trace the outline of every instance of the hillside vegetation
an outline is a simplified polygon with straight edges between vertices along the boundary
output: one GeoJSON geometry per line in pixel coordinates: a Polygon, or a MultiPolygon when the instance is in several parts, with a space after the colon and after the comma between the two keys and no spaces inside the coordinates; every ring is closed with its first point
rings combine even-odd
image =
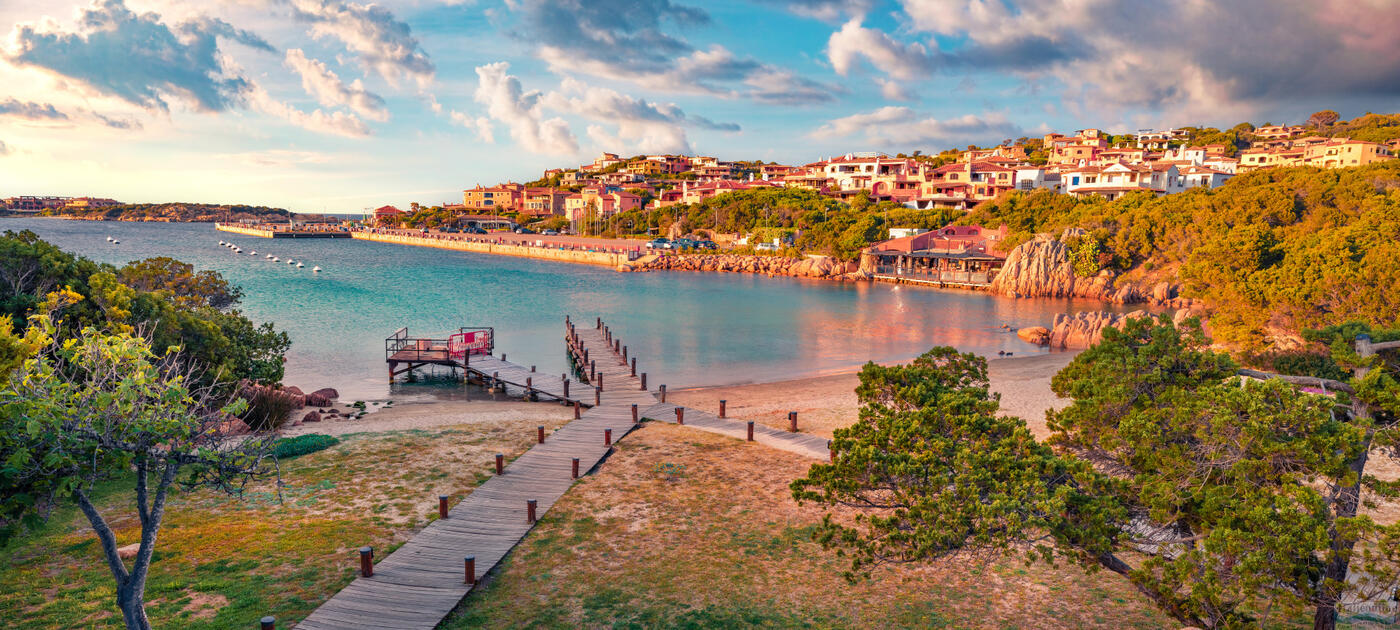
{"type": "Polygon", "coordinates": [[[1015,193],[980,206],[958,222],[988,226],[1009,225],[1011,246],[1027,240],[1037,233],[1058,233],[1073,226],[1090,232],[1073,245],[1076,251],[1096,254],[1075,267],[1083,275],[1105,268],[1125,273],[1122,279],[1174,278],[1182,283],[1184,295],[1204,299],[1211,309],[1213,334],[1218,341],[1262,349],[1272,337],[1359,320],[1384,328],[1400,325],[1400,159],[1364,167],[1328,170],[1305,167],[1264,170],[1238,176],[1220,188],[1159,197],[1146,193],[1127,196],[1111,202],[1096,197],[1082,199],[1045,192],[1015,193]]]}
{"type": "Polygon", "coordinates": [[[63,216],[94,220],[199,222],[255,220],[272,221],[289,219],[292,213],[285,209],[237,204],[232,205],[177,202],[164,203],[126,204],[108,207],[76,208],[62,208],[43,212],[47,216],[63,216]]]}

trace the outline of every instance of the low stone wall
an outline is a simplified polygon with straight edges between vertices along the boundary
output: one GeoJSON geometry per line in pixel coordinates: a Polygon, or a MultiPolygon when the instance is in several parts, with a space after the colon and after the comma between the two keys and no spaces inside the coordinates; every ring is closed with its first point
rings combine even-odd
{"type": "Polygon", "coordinates": [[[520,245],[461,241],[420,236],[392,234],[380,234],[359,231],[352,233],[353,238],[362,240],[490,254],[532,258],[571,263],[601,265],[611,267],[617,267],[628,262],[626,254],[580,250],[560,249],[520,245]]]}

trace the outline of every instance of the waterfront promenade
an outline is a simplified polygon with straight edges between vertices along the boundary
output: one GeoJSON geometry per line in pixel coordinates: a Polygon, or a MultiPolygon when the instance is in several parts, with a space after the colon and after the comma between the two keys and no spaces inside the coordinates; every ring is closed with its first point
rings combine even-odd
{"type": "Polygon", "coordinates": [[[525,235],[510,233],[493,233],[482,235],[454,233],[424,232],[417,230],[370,228],[351,231],[352,238],[361,240],[480,253],[534,258],[539,259],[617,267],[645,254],[644,241],[566,236],[525,235]]]}

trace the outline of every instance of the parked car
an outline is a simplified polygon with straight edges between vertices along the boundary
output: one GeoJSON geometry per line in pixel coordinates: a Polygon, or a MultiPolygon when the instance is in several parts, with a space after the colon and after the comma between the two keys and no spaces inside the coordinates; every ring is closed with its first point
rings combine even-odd
{"type": "Polygon", "coordinates": [[[467,227],[463,229],[463,233],[482,235],[487,234],[487,231],[481,228],[477,227],[467,227]]]}
{"type": "Polygon", "coordinates": [[[550,229],[545,229],[540,232],[541,235],[547,235],[552,236],[560,234],[558,231],[550,229]]]}
{"type": "Polygon", "coordinates": [[[695,242],[695,249],[717,250],[718,248],[717,244],[710,240],[702,240],[695,242]]]}
{"type": "Polygon", "coordinates": [[[772,243],[759,243],[754,246],[755,251],[764,252],[775,252],[779,250],[778,246],[772,243]]]}
{"type": "Polygon", "coordinates": [[[524,227],[518,227],[513,231],[517,234],[535,234],[534,230],[524,227]]]}
{"type": "Polygon", "coordinates": [[[672,249],[672,242],[666,238],[658,238],[646,243],[646,248],[651,249],[672,249]]]}

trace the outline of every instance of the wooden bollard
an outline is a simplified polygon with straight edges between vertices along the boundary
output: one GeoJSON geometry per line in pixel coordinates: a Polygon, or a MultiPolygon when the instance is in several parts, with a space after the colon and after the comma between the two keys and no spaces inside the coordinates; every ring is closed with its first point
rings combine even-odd
{"type": "Polygon", "coordinates": [[[597,389],[601,391],[603,388],[603,374],[598,372],[597,376],[597,380],[596,385],[597,389]]]}
{"type": "Polygon", "coordinates": [[[583,351],[583,363],[588,364],[590,363],[589,356],[589,351],[586,347],[583,351]]]}
{"type": "Polygon", "coordinates": [[[440,519],[448,519],[448,501],[449,497],[446,495],[439,495],[439,502],[438,506],[439,516],[440,519]]]}
{"type": "Polygon", "coordinates": [[[566,400],[569,397],[570,379],[561,377],[563,384],[563,396],[566,400]]]}
{"type": "Polygon", "coordinates": [[[628,359],[628,347],[624,345],[623,347],[622,345],[622,355],[624,362],[625,363],[628,359]]]}
{"type": "Polygon", "coordinates": [[[610,446],[612,442],[612,428],[604,428],[604,442],[605,446],[610,446]]]}
{"type": "Polygon", "coordinates": [[[360,548],[360,560],[362,577],[372,577],[373,573],[373,551],[372,547],[366,546],[360,548]]]}
{"type": "Polygon", "coordinates": [[[647,375],[644,371],[640,376],[640,390],[644,391],[648,389],[646,383],[647,379],[647,375]]]}
{"type": "Polygon", "coordinates": [[[719,411],[718,418],[726,418],[726,405],[727,401],[723,399],[719,400],[719,411]]]}
{"type": "Polygon", "coordinates": [[[614,341],[614,352],[619,354],[622,350],[622,345],[620,339],[614,341]]]}
{"type": "Polygon", "coordinates": [[[747,421],[747,441],[754,441],[754,421],[747,421]]]}
{"type": "Polygon", "coordinates": [[[573,407],[574,409],[574,419],[579,419],[581,416],[581,403],[578,401],[574,401],[573,407]]]}
{"type": "Polygon", "coordinates": [[[537,521],[536,515],[537,501],[533,499],[527,500],[527,522],[533,524],[537,521]]]}
{"type": "Polygon", "coordinates": [[[602,327],[601,319],[600,317],[595,321],[597,322],[595,327],[601,329],[602,327]]]}
{"type": "Polygon", "coordinates": [[[271,616],[265,616],[260,619],[260,630],[275,630],[275,617],[271,616]]]}
{"type": "Polygon", "coordinates": [[[631,361],[631,377],[637,377],[636,364],[636,358],[632,356],[631,361]]]}
{"type": "Polygon", "coordinates": [[[601,388],[597,388],[593,391],[595,391],[595,407],[600,406],[601,404],[601,388]]]}
{"type": "Polygon", "coordinates": [[[579,476],[579,458],[572,458],[572,478],[576,480],[579,476]]]}
{"type": "Polygon", "coordinates": [[[531,373],[535,373],[536,371],[536,366],[534,365],[532,365],[530,371],[531,373]]]}
{"type": "Polygon", "coordinates": [[[660,402],[666,402],[666,385],[662,383],[659,387],[660,398],[660,402]]]}
{"type": "Polygon", "coordinates": [[[545,443],[545,426],[541,425],[537,427],[537,436],[539,445],[545,443]]]}
{"type": "Polygon", "coordinates": [[[797,412],[793,411],[788,412],[789,426],[789,431],[794,433],[798,432],[797,419],[797,412]]]}
{"type": "Polygon", "coordinates": [[[639,409],[637,404],[632,404],[631,406],[632,420],[634,425],[639,424],[639,409]]]}
{"type": "Polygon", "coordinates": [[[507,359],[507,357],[506,353],[503,352],[501,356],[501,359],[504,363],[507,359]]]}
{"type": "Polygon", "coordinates": [[[475,556],[466,556],[464,559],[464,571],[465,585],[474,586],[476,582],[475,569],[475,556]]]}
{"type": "Polygon", "coordinates": [[[684,408],[677,406],[675,409],[676,420],[678,425],[684,425],[684,408]]]}
{"type": "Polygon", "coordinates": [[[499,373],[500,372],[493,372],[492,381],[492,385],[491,389],[493,392],[499,389],[500,384],[499,373]]]}
{"type": "Polygon", "coordinates": [[[504,462],[504,455],[499,453],[495,455],[495,464],[496,474],[499,475],[503,474],[504,462]]]}
{"type": "Polygon", "coordinates": [[[526,398],[529,398],[533,394],[533,390],[532,377],[527,377],[526,382],[526,398]]]}

